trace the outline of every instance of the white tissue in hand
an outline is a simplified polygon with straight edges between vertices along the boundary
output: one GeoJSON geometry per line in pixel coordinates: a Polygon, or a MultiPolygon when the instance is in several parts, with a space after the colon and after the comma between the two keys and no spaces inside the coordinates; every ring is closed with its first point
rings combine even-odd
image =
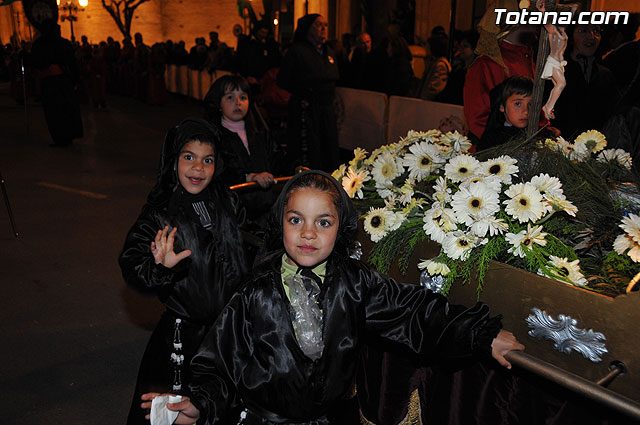
{"type": "Polygon", "coordinates": [[[152,401],[150,416],[151,425],[171,425],[176,419],[179,413],[180,412],[169,410],[166,406],[167,403],[176,403],[182,401],[182,396],[172,396],[167,395],[163,396],[156,396],[152,401]]]}

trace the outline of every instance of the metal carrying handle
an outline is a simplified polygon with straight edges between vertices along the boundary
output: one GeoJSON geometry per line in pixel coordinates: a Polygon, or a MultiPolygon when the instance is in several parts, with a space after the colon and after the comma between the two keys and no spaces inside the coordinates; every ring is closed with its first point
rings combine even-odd
{"type": "MultiPolygon", "coordinates": [[[[261,188],[256,181],[251,181],[230,186],[229,189],[233,191],[240,192],[250,191],[261,188]]],[[[276,182],[275,185],[283,185],[292,177],[288,176],[288,177],[275,177],[276,182]]]]}
{"type": "Polygon", "coordinates": [[[624,414],[633,419],[640,420],[640,404],[630,399],[597,384],[608,385],[615,377],[626,372],[626,368],[621,362],[616,362],[612,363],[613,370],[606,376],[595,383],[572,373],[564,370],[521,351],[511,351],[504,356],[509,362],[530,372],[534,373],[587,398],[603,404],[612,409],[624,414]]]}
{"type": "MultiPolygon", "coordinates": [[[[229,189],[233,191],[242,192],[255,190],[260,188],[257,182],[250,182],[242,183],[230,186],[229,189]]],[[[285,184],[289,180],[294,176],[287,176],[283,177],[275,177],[276,183],[271,187],[277,187],[285,184]]],[[[309,168],[303,166],[299,166],[295,168],[295,174],[298,174],[304,171],[309,170],[309,168]]]]}

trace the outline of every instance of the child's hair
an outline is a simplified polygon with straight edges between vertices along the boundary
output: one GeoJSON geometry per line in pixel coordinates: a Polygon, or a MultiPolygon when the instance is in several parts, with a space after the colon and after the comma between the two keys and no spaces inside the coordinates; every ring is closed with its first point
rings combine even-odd
{"type": "Polygon", "coordinates": [[[243,91],[249,96],[250,103],[251,105],[250,86],[246,79],[238,75],[226,75],[217,79],[211,86],[204,99],[205,115],[205,119],[212,123],[219,124],[222,114],[221,105],[222,99],[227,92],[236,90],[243,91]]]}
{"type": "Polygon", "coordinates": [[[332,183],[326,176],[319,174],[307,174],[296,180],[291,186],[290,186],[285,194],[285,198],[284,205],[287,205],[292,195],[296,190],[306,188],[313,188],[323,192],[327,192],[330,196],[335,206],[337,211],[340,211],[340,195],[334,183],[332,183]]]}
{"type": "Polygon", "coordinates": [[[505,104],[508,98],[516,94],[518,95],[531,96],[533,92],[533,81],[529,77],[525,76],[514,76],[508,78],[502,82],[502,90],[500,102],[500,106],[506,106],[505,104]]]}

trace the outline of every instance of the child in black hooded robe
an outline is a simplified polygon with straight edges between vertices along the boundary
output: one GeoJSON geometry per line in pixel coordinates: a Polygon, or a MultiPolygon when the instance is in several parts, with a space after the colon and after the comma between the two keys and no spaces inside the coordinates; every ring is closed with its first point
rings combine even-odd
{"type": "MultiPolygon", "coordinates": [[[[511,367],[504,356],[509,350],[525,348],[508,332],[501,330],[500,318],[489,318],[489,308],[481,302],[472,308],[447,304],[446,298],[417,285],[399,283],[347,255],[357,224],[357,217],[351,201],[340,185],[325,172],[307,171],[293,177],[284,188],[272,211],[272,233],[265,242],[265,252],[254,269],[252,279],[234,295],[213,326],[190,365],[193,378],[189,392],[190,400],[166,404],[170,410],[180,411],[175,424],[222,424],[229,408],[239,407],[244,410],[239,423],[249,425],[293,424],[324,425],[336,423],[342,419],[332,415],[350,390],[366,335],[371,334],[388,341],[401,344],[426,359],[440,358],[459,359],[478,354],[491,355],[503,365],[511,367]]],[[[145,394],[143,406],[149,406],[156,394],[145,394]]]]}
{"type": "Polygon", "coordinates": [[[163,146],[157,182],[149,195],[140,215],[128,234],[119,261],[125,281],[138,289],[155,291],[166,308],[149,341],[142,359],[133,400],[126,424],[149,424],[140,405],[140,397],[144,392],[155,391],[181,393],[191,379],[187,366],[210,326],[236,289],[236,284],[247,269],[237,219],[239,211],[237,199],[217,177],[215,144],[220,138],[219,132],[203,119],[189,118],[168,131],[163,146]]]}

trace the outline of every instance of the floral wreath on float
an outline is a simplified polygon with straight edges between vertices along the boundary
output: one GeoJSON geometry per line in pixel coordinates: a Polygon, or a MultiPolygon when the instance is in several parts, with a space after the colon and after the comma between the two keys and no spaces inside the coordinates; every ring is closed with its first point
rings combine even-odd
{"type": "Polygon", "coordinates": [[[603,134],[593,130],[582,133],[572,143],[563,139],[517,140],[473,155],[469,154],[470,140],[457,132],[442,133],[438,130],[411,131],[397,142],[381,146],[370,154],[360,148],[355,148],[353,160],[335,170],[333,174],[359,209],[365,232],[375,244],[369,255],[369,262],[384,273],[396,260],[402,274],[407,272],[410,256],[418,243],[428,240],[441,244],[440,255],[421,261],[417,266],[422,270],[421,283],[446,295],[457,278],[467,283],[475,276],[478,281],[478,295],[482,289],[484,275],[493,259],[560,281],[612,296],[622,293],[632,286],[634,276],[640,276],[640,199],[628,152],[618,149],[606,149],[607,142],[603,134]]]}

